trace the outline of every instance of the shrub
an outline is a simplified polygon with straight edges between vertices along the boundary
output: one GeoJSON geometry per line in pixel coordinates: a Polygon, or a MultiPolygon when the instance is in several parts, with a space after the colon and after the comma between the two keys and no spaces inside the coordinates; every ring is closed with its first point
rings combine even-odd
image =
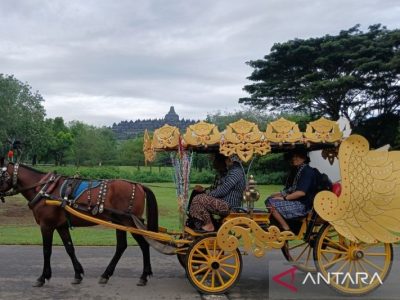
{"type": "MultiPolygon", "coordinates": [[[[112,166],[81,167],[69,166],[39,166],[38,169],[45,172],[55,171],[59,174],[71,177],[78,175],[82,178],[91,179],[125,179],[137,182],[153,183],[156,182],[173,182],[173,167],[162,167],[164,168],[152,167],[153,168],[141,166],[139,171],[137,167],[129,166],[120,167],[112,166]]],[[[272,172],[266,173],[254,172],[249,172],[254,175],[256,181],[260,184],[276,184],[281,185],[284,181],[286,174],[285,172],[272,172]]],[[[203,170],[202,172],[192,169],[190,179],[191,183],[212,184],[215,177],[215,173],[209,170],[203,170]]]]}
{"type": "Polygon", "coordinates": [[[285,173],[287,172],[270,172],[272,173],[264,174],[255,174],[254,177],[258,184],[268,184],[281,185],[283,184],[287,174],[285,173]]]}

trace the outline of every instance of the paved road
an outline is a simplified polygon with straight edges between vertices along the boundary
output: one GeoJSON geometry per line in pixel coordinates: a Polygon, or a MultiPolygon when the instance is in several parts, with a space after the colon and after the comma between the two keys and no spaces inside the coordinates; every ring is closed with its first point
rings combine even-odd
{"type": "MultiPolygon", "coordinates": [[[[32,284],[41,273],[43,261],[42,256],[42,248],[38,246],[0,246],[0,299],[201,299],[201,295],[193,288],[187,279],[184,271],[178,262],[176,256],[168,256],[152,251],[152,267],[154,275],[146,287],[137,287],[136,283],[141,273],[142,267],[142,259],[139,247],[129,247],[121,259],[113,276],[107,285],[102,286],[97,283],[98,278],[103,272],[114,252],[114,247],[77,247],[76,252],[85,270],[85,277],[80,285],[70,285],[73,275],[73,269],[69,259],[63,247],[54,247],[52,258],[52,279],[43,288],[32,288],[32,284]]],[[[250,299],[261,299],[266,298],[267,288],[267,262],[251,271],[251,265],[244,266],[242,283],[232,291],[232,299],[239,299],[239,294],[250,299]]],[[[245,264],[249,256],[244,258],[245,264]]]]}
{"type": "MultiPolygon", "coordinates": [[[[280,251],[272,251],[259,260],[251,255],[243,257],[243,269],[241,278],[236,286],[224,297],[202,296],[194,289],[186,278],[185,273],[175,256],[168,256],[152,251],[152,264],[154,276],[150,280],[146,287],[137,287],[136,283],[141,273],[142,263],[139,247],[129,247],[120,262],[114,275],[106,286],[97,285],[98,277],[104,270],[114,251],[113,247],[77,247],[76,252],[85,270],[85,277],[81,285],[71,285],[70,282],[73,277],[73,271],[72,266],[67,255],[62,247],[54,247],[52,259],[53,278],[43,288],[34,288],[30,286],[40,274],[42,269],[42,248],[38,246],[0,246],[0,299],[129,299],[228,299],[232,300],[241,299],[307,299],[350,299],[340,297],[326,286],[321,286],[309,288],[296,294],[268,280],[274,276],[292,267],[284,264],[280,251]]],[[[372,294],[361,299],[398,299],[400,278],[400,262],[395,261],[389,278],[382,287],[372,294]]],[[[302,281],[301,276],[296,275],[296,280],[302,281]]],[[[400,254],[396,248],[396,257],[400,254]]]]}

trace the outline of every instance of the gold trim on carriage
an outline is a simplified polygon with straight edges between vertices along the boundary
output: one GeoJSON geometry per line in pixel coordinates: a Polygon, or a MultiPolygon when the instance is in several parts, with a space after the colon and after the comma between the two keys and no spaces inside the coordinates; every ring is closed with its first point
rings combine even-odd
{"type": "Polygon", "coordinates": [[[301,227],[296,234],[290,231],[281,231],[275,226],[270,226],[268,213],[253,213],[249,211],[241,214],[233,213],[226,217],[216,234],[200,237],[186,227],[183,237],[197,236],[186,252],[180,254],[180,260],[185,267],[190,282],[199,290],[205,293],[223,293],[233,286],[240,274],[242,262],[240,248],[252,253],[259,258],[272,249],[281,249],[286,259],[300,270],[306,272],[320,272],[324,277],[334,272],[363,273],[377,276],[379,280],[372,281],[367,284],[333,281],[330,285],[339,292],[349,295],[359,295],[368,293],[377,288],[388,275],[391,267],[393,252],[391,243],[399,241],[400,223],[400,151],[370,150],[368,142],[361,136],[355,135],[345,138],[337,123],[324,118],[308,123],[304,132],[300,131],[298,124],[282,118],[267,124],[265,131],[261,131],[256,124],[242,119],[227,125],[221,132],[215,124],[202,122],[189,126],[182,135],[177,127],[166,125],[154,131],[153,138],[146,130],[143,149],[146,161],[153,161],[158,151],[190,151],[209,152],[218,151],[227,156],[235,154],[244,162],[249,162],[256,155],[265,155],[272,152],[281,152],[300,147],[310,150],[321,150],[322,157],[332,163],[337,158],[339,159],[342,190],[340,196],[328,191],[321,192],[315,197],[313,213],[302,219],[301,227]],[[226,257],[230,257],[230,268],[224,268],[225,262],[226,257]]]}
{"type": "MultiPolygon", "coordinates": [[[[137,222],[135,227],[126,227],[116,223],[102,221],[95,216],[80,213],[73,205],[64,207],[71,214],[91,222],[140,235],[146,238],[153,247],[166,254],[176,254],[192,285],[202,293],[225,293],[237,282],[241,274],[243,250],[260,258],[273,249],[281,249],[285,258],[299,270],[305,272],[318,272],[326,279],[330,274],[349,273],[346,280],[330,280],[330,286],[336,290],[347,295],[359,295],[366,294],[379,287],[389,274],[393,256],[392,243],[400,241],[400,151],[370,150],[366,139],[358,135],[344,136],[337,123],[323,118],[309,123],[302,132],[297,124],[282,118],[267,124],[265,131],[260,130],[257,124],[242,119],[227,125],[223,131],[214,124],[202,122],[189,126],[182,134],[177,127],[165,125],[154,132],[152,137],[145,131],[143,149],[147,161],[154,161],[157,152],[170,151],[175,170],[178,204],[183,221],[186,214],[185,204],[189,190],[190,152],[220,152],[226,156],[236,155],[244,162],[249,162],[257,155],[266,155],[272,152],[286,152],[298,147],[310,150],[322,150],[321,155],[330,162],[339,159],[342,189],[340,195],[329,191],[322,191],[316,195],[312,212],[301,219],[298,230],[283,231],[269,223],[269,211],[254,211],[254,203],[259,197],[254,180],[250,179],[243,200],[247,207],[243,211],[233,212],[221,220],[218,230],[212,233],[199,233],[183,225],[180,232],[159,227],[159,232],[151,232],[137,222]],[[370,278],[367,283],[360,281],[355,283],[349,280],[359,273],[370,278]]],[[[61,200],[46,200],[47,205],[63,206],[61,200]]]]}
{"type": "Polygon", "coordinates": [[[223,132],[219,131],[216,125],[202,121],[188,127],[185,133],[181,134],[178,128],[167,124],[160,128],[154,131],[152,140],[146,129],[144,137],[144,144],[143,149],[146,161],[150,162],[155,159],[156,152],[163,151],[171,151],[176,150],[180,147],[187,149],[204,150],[208,148],[217,149],[224,155],[229,156],[236,154],[243,162],[247,162],[252,159],[254,155],[266,155],[274,149],[287,147],[288,148],[302,144],[308,148],[312,148],[316,145],[326,144],[327,146],[336,147],[340,144],[343,135],[337,123],[323,118],[308,124],[305,132],[301,132],[297,124],[283,118],[268,124],[265,132],[260,131],[257,124],[241,119],[235,122],[228,124],[223,132]]]}

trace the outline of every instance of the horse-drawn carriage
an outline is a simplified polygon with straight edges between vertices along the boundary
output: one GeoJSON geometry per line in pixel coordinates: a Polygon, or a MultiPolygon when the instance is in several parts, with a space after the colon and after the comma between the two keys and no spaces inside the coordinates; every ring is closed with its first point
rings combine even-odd
{"type": "MultiPolygon", "coordinates": [[[[326,278],[331,277],[330,286],[342,293],[357,295],[366,294],[380,286],[389,274],[393,257],[392,243],[399,241],[400,223],[400,152],[370,151],[368,142],[357,134],[344,139],[337,123],[323,118],[308,124],[305,132],[301,132],[295,123],[282,119],[267,124],[265,132],[260,131],[256,124],[242,120],[230,124],[221,133],[216,125],[202,122],[189,126],[184,133],[180,133],[178,128],[166,125],[156,130],[152,137],[146,132],[144,138],[144,151],[146,160],[153,161],[157,151],[170,151],[175,171],[175,181],[177,188],[178,207],[181,218],[181,231],[172,231],[160,227],[156,230],[147,230],[139,218],[133,217],[134,225],[126,227],[123,223],[102,218],[99,209],[104,210],[111,205],[98,193],[95,213],[80,209],[80,204],[51,197],[44,193],[43,205],[62,207],[72,216],[85,221],[114,228],[119,232],[129,232],[144,239],[162,253],[177,255],[180,262],[185,268],[188,279],[195,288],[204,293],[224,293],[238,281],[242,268],[242,249],[262,258],[270,249],[281,249],[286,259],[303,272],[317,272],[326,278]],[[219,152],[227,156],[236,155],[244,162],[250,162],[255,155],[265,155],[272,152],[286,152],[297,148],[312,150],[321,150],[324,157],[330,160],[339,159],[341,176],[341,192],[336,194],[329,191],[322,191],[315,196],[313,210],[306,216],[293,221],[295,225],[291,231],[283,231],[270,223],[270,212],[266,209],[255,209],[254,204],[259,197],[254,180],[250,177],[243,199],[243,208],[230,214],[219,221],[218,231],[211,233],[199,233],[186,225],[187,208],[191,159],[192,152],[219,152]]],[[[17,175],[9,167],[7,180],[17,181],[17,175]]],[[[137,198],[134,187],[129,198],[137,198]]],[[[2,170],[2,181],[6,180],[5,169],[2,170]]]]}

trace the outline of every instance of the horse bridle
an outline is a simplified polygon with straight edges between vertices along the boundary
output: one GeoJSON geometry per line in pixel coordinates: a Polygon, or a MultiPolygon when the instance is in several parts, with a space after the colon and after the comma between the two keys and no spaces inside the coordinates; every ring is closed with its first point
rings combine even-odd
{"type": "Polygon", "coordinates": [[[11,177],[7,171],[7,166],[6,168],[5,166],[1,168],[0,179],[0,184],[7,183],[10,179],[11,177]]]}
{"type": "Polygon", "coordinates": [[[17,187],[18,177],[18,172],[20,165],[19,163],[15,163],[13,168],[13,172],[11,176],[8,172],[8,167],[9,163],[1,168],[0,179],[0,184],[8,183],[11,179],[12,180],[10,189],[4,192],[0,192],[0,199],[3,203],[5,202],[4,197],[12,196],[20,193],[27,190],[40,186],[42,187],[33,199],[28,204],[31,209],[32,207],[38,203],[46,193],[46,189],[50,183],[56,182],[62,177],[54,175],[56,174],[51,174],[50,178],[45,181],[40,181],[32,185],[18,189],[17,187]]]}
{"type": "Polygon", "coordinates": [[[19,163],[14,164],[14,165],[12,177],[8,172],[8,167],[9,163],[1,168],[0,179],[0,185],[5,184],[12,180],[11,187],[8,191],[2,192],[0,192],[0,199],[3,203],[5,202],[4,197],[15,195],[19,193],[17,189],[18,173],[19,167],[19,163]]]}

